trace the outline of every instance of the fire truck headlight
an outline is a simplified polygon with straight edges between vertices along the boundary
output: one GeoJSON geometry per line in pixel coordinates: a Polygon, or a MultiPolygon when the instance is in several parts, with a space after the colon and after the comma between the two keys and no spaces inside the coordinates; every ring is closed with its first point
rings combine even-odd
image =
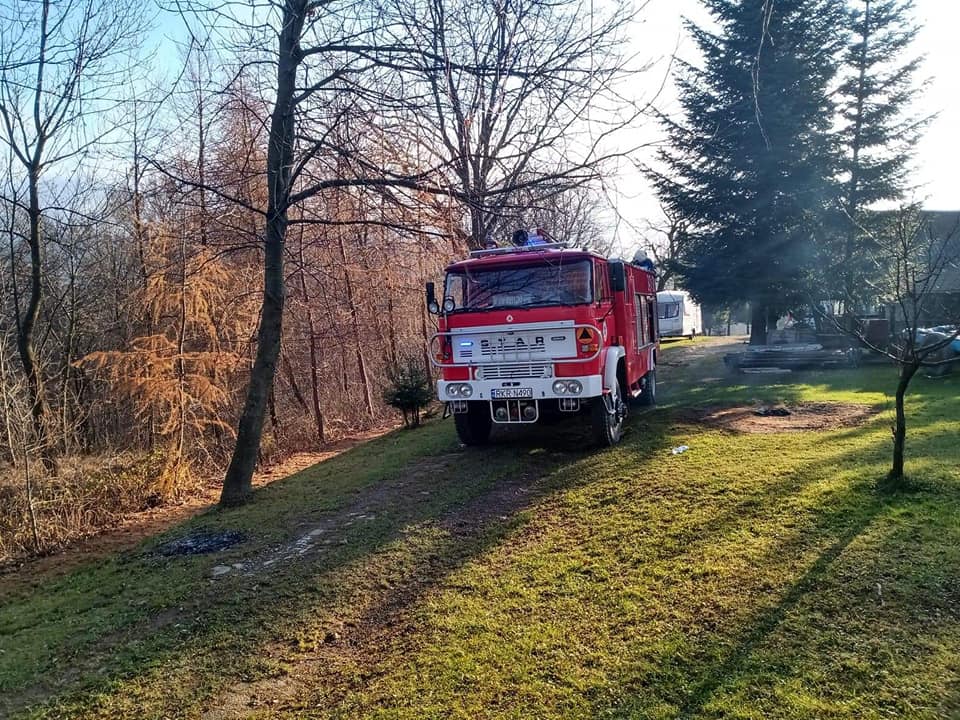
{"type": "Polygon", "coordinates": [[[447,385],[446,389],[446,393],[449,397],[466,399],[472,396],[473,392],[472,386],[466,383],[452,383],[447,385]]]}
{"type": "Polygon", "coordinates": [[[448,313],[454,311],[456,307],[456,304],[453,298],[449,297],[444,300],[443,305],[443,310],[448,313]]]}
{"type": "Polygon", "coordinates": [[[580,381],[574,380],[558,380],[553,383],[552,388],[555,395],[578,395],[582,393],[583,387],[580,381]]]}

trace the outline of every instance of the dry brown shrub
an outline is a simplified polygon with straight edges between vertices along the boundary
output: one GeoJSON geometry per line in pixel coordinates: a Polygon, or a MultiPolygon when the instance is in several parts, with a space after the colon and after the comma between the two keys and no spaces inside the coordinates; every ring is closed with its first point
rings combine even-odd
{"type": "Polygon", "coordinates": [[[143,331],[129,341],[125,348],[90,353],[77,362],[134,405],[136,418],[148,428],[152,439],[163,447],[166,460],[155,484],[162,497],[174,496],[190,480],[192,468],[202,454],[209,454],[205,442],[212,437],[232,439],[233,426],[223,418],[230,418],[236,375],[247,360],[237,349],[239,338],[250,334],[229,301],[236,277],[209,249],[188,244],[183,232],[174,233],[157,226],[149,233],[149,259],[152,268],[145,288],[130,300],[143,317],[143,331]]]}
{"type": "MultiPolygon", "coordinates": [[[[53,553],[78,540],[95,534],[118,523],[128,514],[156,506],[164,500],[157,483],[164,470],[165,461],[164,452],[145,453],[126,453],[108,457],[64,458],[59,476],[53,477],[42,474],[38,462],[33,469],[33,508],[36,519],[39,545],[35,542],[28,499],[24,484],[23,467],[14,468],[7,466],[0,473],[0,566],[31,556],[53,553]]],[[[198,488],[182,486],[180,492],[186,494],[198,488]]]]}

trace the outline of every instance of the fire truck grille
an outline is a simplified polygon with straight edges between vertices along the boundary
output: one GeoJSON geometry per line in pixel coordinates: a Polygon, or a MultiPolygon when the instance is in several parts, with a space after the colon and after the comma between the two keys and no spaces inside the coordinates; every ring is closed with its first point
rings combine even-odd
{"type": "Polygon", "coordinates": [[[548,352],[543,337],[529,338],[520,337],[516,338],[501,337],[494,341],[485,339],[480,342],[481,357],[495,359],[525,359],[524,356],[529,357],[536,355],[543,355],[548,352]],[[513,358],[505,357],[512,354],[513,358]]]}
{"type": "Polygon", "coordinates": [[[503,380],[533,378],[552,378],[552,365],[545,364],[515,363],[517,364],[507,364],[482,366],[478,369],[477,378],[481,380],[503,380]]]}

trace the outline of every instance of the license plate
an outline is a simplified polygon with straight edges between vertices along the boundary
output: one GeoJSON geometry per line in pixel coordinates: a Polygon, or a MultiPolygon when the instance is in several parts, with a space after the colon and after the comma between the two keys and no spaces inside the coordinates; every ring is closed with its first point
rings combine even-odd
{"type": "Polygon", "coordinates": [[[495,400],[502,399],[532,399],[533,395],[533,391],[532,388],[509,388],[505,389],[491,389],[491,398],[495,400]]]}

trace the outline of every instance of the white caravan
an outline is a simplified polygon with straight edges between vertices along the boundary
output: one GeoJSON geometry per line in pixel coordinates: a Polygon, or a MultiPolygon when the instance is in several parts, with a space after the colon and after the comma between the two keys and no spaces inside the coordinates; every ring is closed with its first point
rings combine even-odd
{"type": "Polygon", "coordinates": [[[659,331],[661,338],[674,337],[693,337],[703,330],[701,309],[686,291],[673,290],[657,292],[659,331]]]}

